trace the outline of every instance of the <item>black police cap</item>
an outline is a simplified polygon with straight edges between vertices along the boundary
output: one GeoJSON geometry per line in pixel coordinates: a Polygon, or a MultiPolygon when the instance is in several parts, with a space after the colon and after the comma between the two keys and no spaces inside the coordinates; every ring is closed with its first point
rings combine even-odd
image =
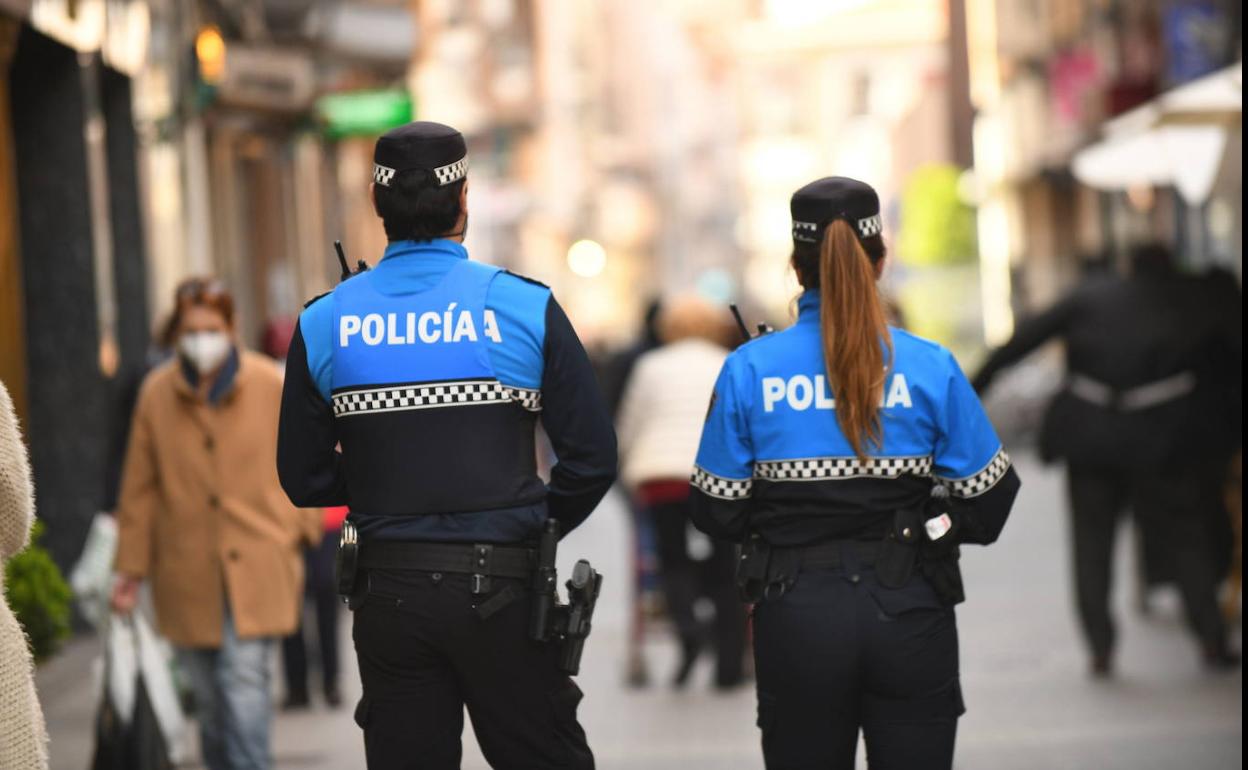
{"type": "Polygon", "coordinates": [[[374,152],[374,182],[388,188],[396,173],[417,169],[427,171],[436,185],[444,186],[464,178],[467,173],[467,150],[463,135],[452,127],[433,122],[417,121],[392,129],[377,140],[374,152]]]}
{"type": "Polygon", "coordinates": [[[826,177],[803,186],[791,198],[792,236],[795,243],[820,243],[825,228],[833,221],[842,220],[851,225],[860,239],[878,235],[882,232],[879,198],[875,190],[865,183],[846,177],[826,177]]]}

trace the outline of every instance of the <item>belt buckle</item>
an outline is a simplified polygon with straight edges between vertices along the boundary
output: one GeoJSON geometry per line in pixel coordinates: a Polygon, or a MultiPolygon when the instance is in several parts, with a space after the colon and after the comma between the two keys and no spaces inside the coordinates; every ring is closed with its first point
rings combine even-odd
{"type": "Polygon", "coordinates": [[[471,594],[478,596],[488,593],[491,588],[491,581],[490,576],[493,571],[492,563],[494,547],[489,544],[473,544],[472,566],[475,571],[471,574],[470,583],[471,594]]]}

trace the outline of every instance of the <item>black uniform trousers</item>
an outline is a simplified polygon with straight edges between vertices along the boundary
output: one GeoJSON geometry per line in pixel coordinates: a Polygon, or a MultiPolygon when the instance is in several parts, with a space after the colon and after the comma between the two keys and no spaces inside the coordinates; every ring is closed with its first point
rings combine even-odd
{"type": "Polygon", "coordinates": [[[959,682],[957,632],[953,609],[942,604],[928,582],[916,574],[903,589],[881,587],[872,569],[857,569],[849,562],[845,567],[802,570],[794,586],[778,599],[766,599],[754,609],[755,652],[758,693],[758,720],[767,770],[853,770],[859,730],[863,733],[871,770],[947,770],[952,767],[957,719],[964,711],[959,682]]]}
{"type": "Polygon", "coordinates": [[[579,770],[593,768],[594,761],[575,713],[582,695],[577,685],[557,668],[557,645],[529,641],[530,594],[524,580],[493,577],[487,596],[472,596],[467,575],[383,570],[372,570],[362,576],[367,594],[355,609],[353,630],[364,694],[356,710],[356,721],[363,729],[369,770],[447,770],[460,767],[463,718],[465,704],[484,755],[492,767],[502,770],[579,770]]]}
{"type": "Polygon", "coordinates": [[[1081,624],[1092,654],[1099,657],[1111,655],[1115,640],[1115,630],[1110,611],[1114,543],[1118,520],[1129,505],[1138,522],[1156,542],[1165,543],[1169,564],[1183,599],[1188,623],[1204,648],[1216,652],[1226,645],[1226,629],[1217,604],[1217,566],[1208,539],[1207,518],[1198,505],[1209,496],[1202,488],[1209,474],[1199,467],[1181,467],[1149,472],[1132,472],[1070,464],[1068,471],[1068,489],[1071,506],[1077,605],[1081,624]]]}
{"type": "Polygon", "coordinates": [[[695,560],[689,553],[688,531],[690,526],[689,504],[687,500],[659,503],[651,505],[656,532],[661,577],[667,608],[683,644],[694,649],[702,642],[703,630],[695,614],[695,604],[702,596],[712,601],[715,613],[713,630],[716,653],[716,683],[722,686],[731,686],[741,682],[747,638],[746,615],[735,586],[736,545],[730,541],[714,539],[707,560],[695,560]]]}

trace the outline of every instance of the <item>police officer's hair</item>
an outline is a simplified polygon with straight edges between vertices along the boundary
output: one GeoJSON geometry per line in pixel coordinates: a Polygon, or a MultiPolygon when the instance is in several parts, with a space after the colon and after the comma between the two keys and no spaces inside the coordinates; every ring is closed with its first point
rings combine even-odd
{"type": "Polygon", "coordinates": [[[455,227],[461,212],[460,197],[465,179],[440,187],[430,171],[414,169],[397,172],[388,187],[379,184],[374,187],[375,209],[382,222],[389,241],[407,240],[426,241],[446,235],[455,227]]]}
{"type": "Polygon", "coordinates": [[[882,428],[879,409],[887,365],[891,364],[892,348],[885,312],[876,287],[877,269],[887,252],[879,235],[860,240],[852,225],[842,220],[835,220],[826,227],[819,244],[797,243],[791,261],[803,287],[820,291],[820,319],[824,358],[830,385],[836,399],[836,416],[843,433],[858,457],[865,458],[868,443],[879,449],[882,442],[882,428]]]}

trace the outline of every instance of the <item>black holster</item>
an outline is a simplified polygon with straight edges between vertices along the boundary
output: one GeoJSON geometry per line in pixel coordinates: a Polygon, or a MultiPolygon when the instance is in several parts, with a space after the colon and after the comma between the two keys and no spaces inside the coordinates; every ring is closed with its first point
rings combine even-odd
{"type": "Polygon", "coordinates": [[[536,552],[537,557],[531,579],[531,588],[533,596],[528,638],[540,642],[555,642],[559,644],[559,669],[572,676],[578,675],[585,642],[592,629],[592,621],[603,578],[586,560],[579,560],[574,567],[572,577],[566,584],[569,601],[566,605],[559,602],[557,587],[556,556],[560,530],[557,520],[549,518],[544,526],[536,552]]]}
{"type": "Polygon", "coordinates": [[[888,588],[902,588],[908,583],[918,560],[923,529],[922,509],[912,508],[897,511],[894,516],[894,520],[881,545],[875,566],[876,577],[881,585],[888,588]]]}
{"type": "Polygon", "coordinates": [[[959,563],[960,552],[956,539],[956,529],[937,541],[930,541],[925,534],[924,525],[926,520],[947,512],[941,507],[939,500],[934,499],[924,506],[896,511],[893,524],[883,540],[875,567],[877,578],[882,586],[889,588],[902,588],[909,582],[915,569],[930,583],[940,599],[949,607],[965,600],[959,563]]]}
{"type": "Polygon", "coordinates": [[[959,564],[960,548],[955,544],[931,555],[925,552],[920,561],[921,572],[931,585],[944,603],[950,607],[965,601],[964,587],[959,564]]]}
{"type": "Polygon", "coordinates": [[[949,607],[965,601],[964,587],[959,564],[960,550],[958,543],[960,518],[950,505],[947,496],[932,496],[923,510],[924,521],[947,514],[952,522],[951,530],[935,542],[923,537],[919,555],[919,566],[921,573],[931,585],[940,599],[949,607]]]}
{"type": "Polygon", "coordinates": [[[740,599],[745,603],[752,604],[762,600],[767,584],[767,570],[771,548],[758,534],[749,534],[743,542],[736,569],[735,581],[740,599]]]}

